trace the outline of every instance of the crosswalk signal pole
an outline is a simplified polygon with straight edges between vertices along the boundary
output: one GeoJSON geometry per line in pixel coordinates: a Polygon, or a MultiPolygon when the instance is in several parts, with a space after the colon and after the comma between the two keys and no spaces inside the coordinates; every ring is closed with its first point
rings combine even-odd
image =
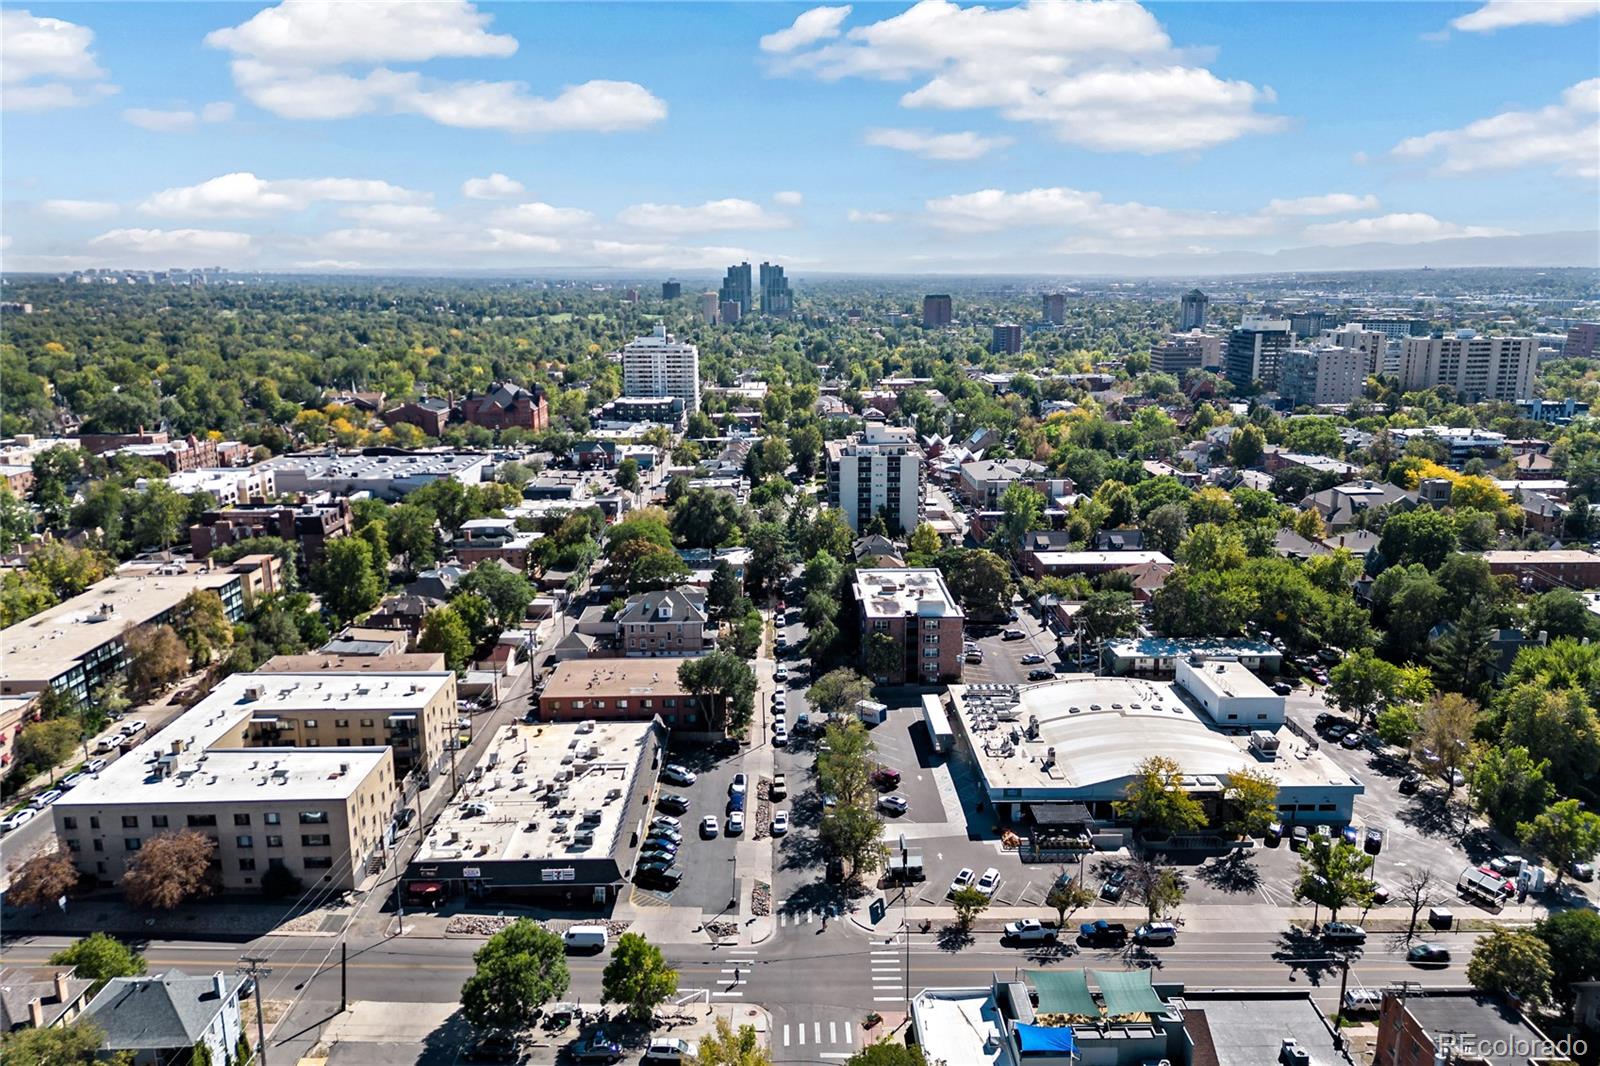
{"type": "Polygon", "coordinates": [[[256,1001],[256,1010],[258,1037],[257,1051],[259,1066],[267,1066],[267,1045],[264,1024],[264,989],[261,979],[271,974],[271,968],[261,966],[268,960],[264,957],[254,956],[243,956],[236,972],[248,972],[254,984],[254,997],[256,1001]]]}

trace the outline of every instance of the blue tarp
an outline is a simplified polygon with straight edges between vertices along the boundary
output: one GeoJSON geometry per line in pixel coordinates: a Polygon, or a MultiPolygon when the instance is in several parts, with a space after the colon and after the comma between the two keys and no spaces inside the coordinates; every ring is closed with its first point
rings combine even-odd
{"type": "Polygon", "coordinates": [[[1035,1053],[1069,1053],[1076,1054],[1078,1051],[1072,1027],[1055,1027],[1018,1024],[1014,1027],[1018,1038],[1020,1052],[1024,1054],[1035,1053]]]}

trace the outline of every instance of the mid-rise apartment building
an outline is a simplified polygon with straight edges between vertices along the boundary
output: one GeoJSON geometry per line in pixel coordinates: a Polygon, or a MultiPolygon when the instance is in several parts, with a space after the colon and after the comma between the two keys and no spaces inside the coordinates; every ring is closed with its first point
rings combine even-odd
{"type": "Polygon", "coordinates": [[[1364,328],[1356,323],[1340,327],[1321,330],[1321,340],[1324,345],[1355,349],[1362,352],[1366,358],[1365,373],[1369,375],[1385,372],[1385,361],[1391,339],[1381,332],[1364,328]]]}
{"type": "Polygon", "coordinates": [[[828,499],[831,506],[840,510],[853,531],[859,532],[883,511],[892,533],[906,533],[915,528],[921,515],[924,481],[923,458],[912,428],[868,424],[864,431],[843,440],[829,441],[827,448],[828,499]]]}
{"type": "Polygon", "coordinates": [[[1600,352],[1600,323],[1584,322],[1569,326],[1563,348],[1563,356],[1573,358],[1591,358],[1600,352]]]}
{"type": "Polygon", "coordinates": [[[964,633],[964,612],[936,568],[888,568],[856,570],[852,587],[861,623],[863,667],[873,669],[871,645],[881,636],[887,636],[902,653],[890,669],[877,672],[876,680],[886,683],[940,684],[958,681],[961,676],[964,633]]]}
{"type": "Polygon", "coordinates": [[[1151,349],[1151,368],[1154,372],[1171,374],[1180,378],[1190,369],[1214,369],[1222,366],[1222,351],[1223,339],[1220,335],[1204,333],[1198,330],[1169,334],[1165,342],[1151,349]]]}
{"type": "Polygon", "coordinates": [[[340,497],[293,504],[247,503],[206,511],[198,522],[188,529],[191,552],[196,559],[204,559],[213,551],[240,541],[267,536],[294,541],[299,545],[302,563],[309,567],[321,559],[328,541],[349,534],[353,525],[349,499],[340,497]]]}
{"type": "Polygon", "coordinates": [[[1061,325],[1065,323],[1066,315],[1066,293],[1044,293],[1042,297],[1043,318],[1046,324],[1053,325],[1061,325]]]}
{"type": "Polygon", "coordinates": [[[1368,355],[1357,349],[1318,345],[1311,347],[1288,349],[1283,355],[1280,371],[1279,391],[1281,396],[1294,404],[1322,405],[1351,403],[1361,395],[1365,381],[1368,355]]]}
{"type": "Polygon", "coordinates": [[[1452,389],[1466,402],[1480,402],[1488,400],[1514,401],[1534,394],[1534,383],[1537,364],[1537,345],[1532,337],[1484,336],[1465,329],[1449,337],[1413,337],[1403,341],[1400,370],[1402,388],[1411,391],[1447,386],[1452,389]]]}
{"type": "Polygon", "coordinates": [[[1194,289],[1185,294],[1180,300],[1180,315],[1179,330],[1184,331],[1204,329],[1207,313],[1208,297],[1204,292],[1194,289]]]}
{"type": "Polygon", "coordinates": [[[1237,386],[1246,389],[1254,382],[1266,389],[1274,389],[1278,386],[1281,357],[1293,341],[1289,320],[1247,318],[1229,334],[1225,357],[1225,376],[1237,386]]]}
{"type": "Polygon", "coordinates": [[[623,380],[623,395],[630,397],[676,397],[681,400],[685,411],[690,414],[699,410],[700,401],[699,360],[697,346],[679,341],[667,332],[664,325],[658,325],[650,335],[636,338],[622,348],[623,380]]]}
{"type": "Polygon", "coordinates": [[[1023,328],[1020,324],[1012,323],[993,324],[990,347],[990,351],[996,353],[1014,354],[1021,351],[1023,343],[1023,328]]]}
{"type": "Polygon", "coordinates": [[[923,328],[942,328],[951,324],[953,320],[953,310],[952,297],[948,294],[930,294],[923,297],[923,328]]]}

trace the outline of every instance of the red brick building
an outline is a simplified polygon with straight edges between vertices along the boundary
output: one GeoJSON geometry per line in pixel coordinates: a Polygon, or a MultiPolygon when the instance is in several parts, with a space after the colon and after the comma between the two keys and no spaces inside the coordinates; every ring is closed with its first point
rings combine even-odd
{"type": "Polygon", "coordinates": [[[852,588],[861,622],[863,666],[879,680],[892,684],[905,683],[935,684],[957,682],[961,677],[965,615],[937,569],[886,568],[857,570],[852,588]],[[877,672],[869,668],[869,647],[880,634],[889,637],[901,653],[893,669],[877,672]]]}
{"type": "Polygon", "coordinates": [[[1482,554],[1493,575],[1510,575],[1525,589],[1542,592],[1555,588],[1582,589],[1600,588],[1600,555],[1578,550],[1565,549],[1540,551],[1489,551],[1482,554]]]}
{"type": "Polygon", "coordinates": [[[493,430],[520,428],[535,432],[546,430],[549,424],[548,401],[542,391],[536,392],[511,383],[499,383],[485,395],[465,398],[460,405],[460,413],[463,421],[493,430]]]}
{"type": "Polygon", "coordinates": [[[405,403],[385,411],[380,416],[387,425],[392,426],[402,423],[413,425],[429,436],[437,437],[441,436],[450,419],[452,408],[448,402],[438,398],[424,397],[419,400],[405,403]]]}
{"type": "Polygon", "coordinates": [[[353,525],[349,499],[339,498],[328,503],[291,505],[270,503],[241,505],[206,512],[197,524],[188,529],[191,551],[196,559],[202,559],[217,549],[242,540],[265,536],[277,537],[298,542],[302,561],[309,567],[320,559],[329,540],[349,534],[353,525]]]}
{"type": "Polygon", "coordinates": [[[686,658],[609,658],[568,660],[560,663],[534,696],[540,720],[552,722],[593,720],[647,720],[658,715],[669,727],[706,729],[705,709],[700,698],[684,689],[678,679],[678,667],[686,658]]]}

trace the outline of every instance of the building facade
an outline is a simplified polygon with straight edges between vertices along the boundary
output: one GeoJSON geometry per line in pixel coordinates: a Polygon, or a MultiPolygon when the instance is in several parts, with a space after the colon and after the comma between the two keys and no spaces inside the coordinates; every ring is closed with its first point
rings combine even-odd
{"type": "Polygon", "coordinates": [[[1584,322],[1568,327],[1563,353],[1565,357],[1584,358],[1593,358],[1600,350],[1600,323],[1584,322]]]}
{"type": "Polygon", "coordinates": [[[516,428],[537,432],[547,429],[549,424],[548,401],[542,390],[531,390],[512,383],[499,383],[485,395],[468,397],[461,402],[460,412],[464,422],[493,430],[516,428]]]}
{"type": "Polygon", "coordinates": [[[942,328],[951,324],[953,320],[953,308],[951,295],[946,294],[930,294],[923,297],[923,328],[942,328]]]}
{"type": "Polygon", "coordinates": [[[937,568],[857,569],[851,586],[861,621],[864,670],[883,683],[943,684],[961,679],[965,615],[937,568]],[[892,664],[877,664],[875,647],[885,637],[899,653],[892,664]]]}
{"type": "Polygon", "coordinates": [[[615,623],[623,655],[630,657],[680,657],[702,655],[715,647],[714,635],[707,634],[708,619],[704,592],[698,589],[675,588],[632,596],[616,616],[615,623]]]}
{"type": "MultiPolygon", "coordinates": [[[[740,319],[752,311],[752,271],[749,262],[745,262],[728,267],[719,292],[719,301],[723,304],[732,303],[737,305],[740,319]]],[[[728,317],[724,313],[724,322],[728,317]]]]}
{"type": "Polygon", "coordinates": [[[1512,576],[1525,590],[1541,592],[1556,588],[1575,590],[1600,588],[1600,556],[1572,548],[1540,551],[1497,550],[1484,552],[1483,556],[1492,574],[1512,576]]]}
{"type": "Polygon", "coordinates": [[[1536,342],[1530,337],[1482,336],[1466,330],[1449,337],[1412,337],[1403,342],[1400,365],[1401,387],[1409,392],[1447,385],[1467,403],[1490,400],[1515,401],[1533,395],[1537,360],[1536,342]]]}
{"type": "Polygon", "coordinates": [[[1045,324],[1058,326],[1064,324],[1066,319],[1066,293],[1044,293],[1042,297],[1042,311],[1045,324]]]}
{"type": "Polygon", "coordinates": [[[1246,318],[1228,337],[1224,364],[1225,376],[1239,388],[1249,388],[1254,382],[1267,389],[1275,389],[1278,384],[1281,357],[1291,344],[1292,334],[1288,320],[1257,318],[1246,318]]]}
{"type": "Polygon", "coordinates": [[[1351,324],[1336,328],[1321,330],[1321,339],[1324,345],[1355,349],[1363,353],[1366,360],[1364,372],[1369,375],[1383,372],[1390,339],[1382,333],[1351,324]]]}
{"type": "Polygon", "coordinates": [[[677,340],[659,324],[650,335],[634,339],[622,348],[623,378],[623,395],[630,397],[675,397],[682,401],[684,410],[690,414],[698,411],[700,403],[699,359],[697,346],[677,340]]]}
{"type": "Polygon", "coordinates": [[[1023,344],[1023,329],[1020,324],[1010,323],[993,324],[990,348],[990,352],[1012,354],[1020,352],[1023,344]]]}
{"type": "Polygon", "coordinates": [[[924,459],[910,428],[868,425],[864,431],[844,440],[827,442],[828,503],[842,512],[852,531],[859,533],[880,512],[886,513],[892,533],[906,533],[915,528],[921,515],[924,487],[924,459]]]}
{"type": "Polygon", "coordinates": [[[759,269],[762,314],[772,316],[786,317],[793,313],[792,294],[782,266],[763,262],[759,269]]]}
{"type": "Polygon", "coordinates": [[[680,281],[670,279],[662,283],[661,294],[663,300],[667,301],[676,300],[680,298],[682,294],[682,286],[680,281]]]}
{"type": "Polygon", "coordinates": [[[687,658],[605,658],[570,660],[560,663],[535,693],[535,702],[540,719],[547,722],[581,722],[589,720],[649,720],[658,716],[668,727],[701,730],[708,724],[704,702],[681,685],[677,669],[687,658]]]}
{"type": "Polygon", "coordinates": [[[299,545],[301,562],[308,568],[322,558],[328,541],[349,534],[353,522],[348,498],[340,497],[325,502],[293,504],[249,503],[205,512],[198,523],[189,528],[188,535],[192,554],[197,560],[206,558],[211,552],[242,540],[268,536],[294,541],[299,545]]]}
{"type": "Polygon", "coordinates": [[[1185,294],[1181,299],[1179,329],[1185,331],[1204,328],[1207,316],[1208,296],[1197,288],[1185,294]]]}
{"type": "Polygon", "coordinates": [[[1320,346],[1291,348],[1283,354],[1280,372],[1279,393],[1284,398],[1297,405],[1349,404],[1361,395],[1364,387],[1368,357],[1360,349],[1320,346]]]}

